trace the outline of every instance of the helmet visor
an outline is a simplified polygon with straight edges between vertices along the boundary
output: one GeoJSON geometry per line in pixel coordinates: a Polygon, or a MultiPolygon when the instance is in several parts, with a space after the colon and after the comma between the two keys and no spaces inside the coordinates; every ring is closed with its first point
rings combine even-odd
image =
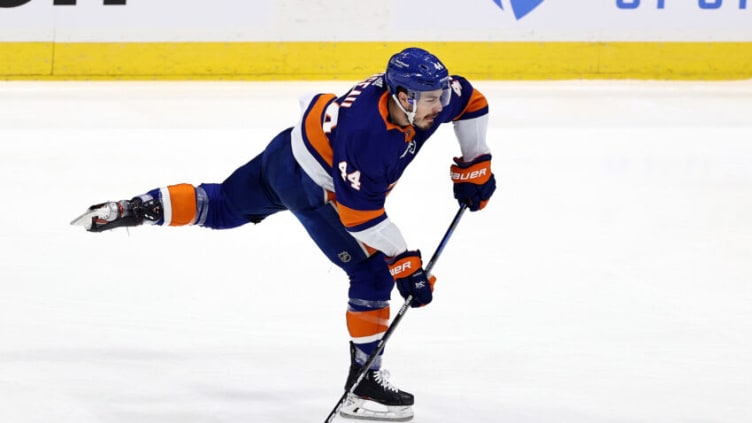
{"type": "Polygon", "coordinates": [[[418,91],[410,93],[412,97],[417,101],[427,105],[431,105],[440,102],[442,107],[446,107],[449,103],[451,98],[450,80],[448,77],[441,80],[439,89],[428,91],[418,91]]]}

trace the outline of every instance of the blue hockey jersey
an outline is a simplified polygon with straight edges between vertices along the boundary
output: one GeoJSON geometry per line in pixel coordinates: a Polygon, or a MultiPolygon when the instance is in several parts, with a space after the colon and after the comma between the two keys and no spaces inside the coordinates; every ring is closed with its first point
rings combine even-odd
{"type": "Polygon", "coordinates": [[[435,119],[435,124],[425,131],[410,125],[402,127],[391,122],[388,110],[389,93],[385,86],[382,74],[377,74],[356,85],[343,96],[337,97],[333,94],[317,94],[304,103],[302,117],[292,130],[292,146],[294,155],[303,170],[336,201],[341,221],[350,233],[367,247],[381,251],[389,257],[407,250],[406,243],[396,226],[390,221],[384,207],[387,196],[407,167],[441,123],[453,122],[463,155],[467,160],[490,152],[485,140],[489,107],[484,96],[463,77],[452,76],[450,102],[435,119]]]}

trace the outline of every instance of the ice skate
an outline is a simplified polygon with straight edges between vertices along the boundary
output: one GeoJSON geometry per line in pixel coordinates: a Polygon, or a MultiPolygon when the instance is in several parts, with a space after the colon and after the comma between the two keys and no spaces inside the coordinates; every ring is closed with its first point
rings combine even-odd
{"type": "Polygon", "coordinates": [[[145,219],[151,221],[158,221],[162,216],[162,206],[160,201],[155,199],[150,199],[146,201],[139,197],[136,197],[131,200],[122,200],[115,202],[106,202],[90,206],[87,211],[72,221],[70,225],[83,226],[87,231],[94,232],[100,232],[120,227],[128,227],[141,225],[145,219]]]}
{"type": "MultiPolygon", "coordinates": [[[[341,416],[348,418],[381,421],[395,421],[399,422],[412,420],[414,414],[412,407],[414,403],[414,398],[412,394],[400,390],[389,382],[389,373],[383,369],[378,370],[368,370],[366,374],[352,394],[348,395],[347,399],[340,411],[341,416]]],[[[349,390],[355,381],[361,368],[355,361],[355,347],[351,342],[351,366],[345,389],[349,390]]]]}

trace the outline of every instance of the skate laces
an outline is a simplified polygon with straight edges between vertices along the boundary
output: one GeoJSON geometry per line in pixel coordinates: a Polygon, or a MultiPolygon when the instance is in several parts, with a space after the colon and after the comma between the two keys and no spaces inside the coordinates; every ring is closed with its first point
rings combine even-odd
{"type": "Polygon", "coordinates": [[[389,379],[391,375],[389,371],[385,369],[373,370],[374,380],[381,386],[386,390],[389,390],[395,392],[399,392],[399,389],[390,383],[389,379]]]}

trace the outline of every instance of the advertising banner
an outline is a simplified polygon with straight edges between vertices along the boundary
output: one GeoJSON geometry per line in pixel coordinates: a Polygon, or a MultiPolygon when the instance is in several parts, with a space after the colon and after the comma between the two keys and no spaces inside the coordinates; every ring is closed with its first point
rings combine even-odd
{"type": "Polygon", "coordinates": [[[0,0],[0,41],[111,42],[261,41],[268,42],[311,41],[339,42],[344,41],[628,41],[752,41],[752,0],[716,0],[473,0],[458,2],[454,0],[427,0],[363,2],[348,0],[253,0],[0,0]]]}
{"type": "Polygon", "coordinates": [[[0,75],[9,78],[105,78],[346,79],[381,66],[388,56],[399,48],[416,44],[435,50],[470,77],[494,79],[631,78],[705,79],[748,78],[752,75],[752,0],[465,0],[386,0],[375,2],[344,0],[0,0],[0,75]]]}

